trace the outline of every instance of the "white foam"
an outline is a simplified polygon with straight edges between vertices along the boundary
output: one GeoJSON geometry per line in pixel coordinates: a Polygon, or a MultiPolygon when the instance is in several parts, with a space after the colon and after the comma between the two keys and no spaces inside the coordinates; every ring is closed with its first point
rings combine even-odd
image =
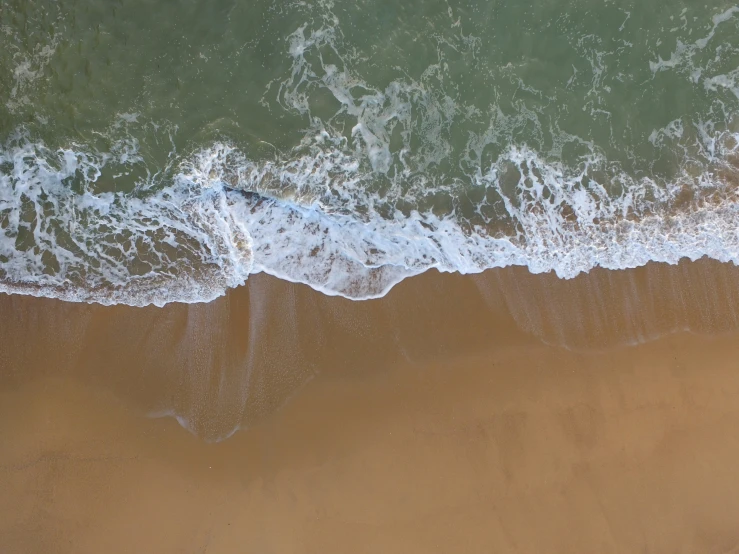
{"type": "Polygon", "coordinates": [[[653,130],[648,139],[654,147],[662,146],[665,141],[670,139],[674,140],[678,140],[682,138],[684,134],[684,126],[681,119],[677,119],[670,122],[668,125],[661,129],[657,129],[653,130]]]}
{"type": "Polygon", "coordinates": [[[48,44],[37,44],[31,52],[25,53],[19,50],[13,56],[16,63],[13,73],[13,85],[6,106],[11,113],[17,111],[20,107],[31,104],[26,94],[34,84],[41,77],[45,67],[49,64],[58,46],[58,37],[51,37],[48,44]]]}
{"type": "MultiPolygon", "coordinates": [[[[718,130],[713,123],[678,119],[651,133],[649,140],[655,148],[676,146],[683,162],[669,182],[631,176],[590,142],[561,131],[556,120],[545,131],[536,112],[517,99],[505,113],[496,105],[489,107],[487,130],[468,133],[466,148],[452,159],[451,125],[455,116],[483,118],[483,110],[462,104],[446,90],[443,54],[416,79],[406,76],[377,89],[354,73],[335,18],[328,13],[318,28],[300,27],[286,41],[292,64],[289,76],[279,84],[277,101],[283,108],[305,117],[309,124],[300,146],[266,161],[255,161],[231,145],[218,142],[187,156],[171,153],[177,165],[149,173],[135,136],[128,131],[142,119],[137,113],[118,114],[114,128],[120,135],[108,152],[90,151],[75,143],[53,151],[23,135],[14,136],[0,151],[0,290],[80,301],[139,305],[209,301],[258,271],[308,285],[327,294],[362,300],[382,296],[402,279],[434,268],[446,272],[477,273],[489,268],[517,265],[569,279],[596,266],[615,269],[639,266],[651,260],[673,263],[684,257],[739,262],[736,194],[731,184],[739,171],[727,161],[739,152],[739,136],[718,130]],[[129,192],[100,192],[95,184],[114,166],[120,176],[143,167],[148,177],[129,192]],[[340,108],[326,121],[311,113],[312,93],[330,96],[340,108]],[[515,129],[531,129],[532,140],[549,143],[546,153],[515,139],[515,129]],[[566,165],[561,160],[565,146],[574,146],[579,156],[566,165]],[[332,50],[331,63],[324,63],[323,51],[332,50]],[[483,158],[492,146],[494,159],[483,158]]],[[[711,32],[690,46],[679,42],[670,59],[653,62],[654,72],[680,67],[699,80],[690,58],[712,39],[718,26],[733,17],[738,8],[714,16],[711,32]]],[[[585,105],[595,115],[604,115],[602,93],[610,90],[603,81],[605,57],[584,44],[593,75],[585,105]]],[[[707,92],[733,91],[737,77],[732,72],[703,79],[707,92]]],[[[454,49],[475,53],[479,45],[461,31],[454,49]]],[[[529,87],[525,91],[543,99],[541,92],[529,87]]]]}
{"type": "MultiPolygon", "coordinates": [[[[172,301],[204,301],[222,294],[225,288],[243,283],[250,271],[251,251],[249,238],[240,221],[241,204],[232,204],[228,195],[218,188],[193,187],[183,180],[154,192],[140,191],[130,194],[93,191],[90,185],[97,180],[106,164],[112,162],[113,155],[81,152],[70,149],[51,151],[20,136],[0,151],[0,262],[1,290],[80,301],[142,305],[151,303],[159,305],[172,301]],[[73,190],[69,183],[76,178],[83,190],[73,190]]],[[[137,157],[127,148],[121,148],[117,163],[131,162],[137,157]]]]}
{"type": "Polygon", "coordinates": [[[739,11],[739,6],[733,6],[723,12],[716,14],[712,17],[712,26],[708,33],[703,37],[691,43],[686,43],[679,39],[676,41],[676,45],[669,58],[665,60],[659,55],[656,61],[650,61],[649,65],[653,74],[663,71],[682,69],[688,72],[692,81],[697,83],[703,68],[696,68],[693,61],[697,54],[706,48],[715,35],[720,25],[733,19],[739,11]]]}
{"type": "Polygon", "coordinates": [[[739,99],[739,68],[738,68],[726,74],[720,74],[704,80],[704,87],[709,91],[715,92],[722,88],[728,90],[733,93],[736,98],[739,99]]]}
{"type": "MultiPolygon", "coordinates": [[[[708,171],[697,178],[684,175],[670,186],[645,179],[636,181],[623,174],[612,175],[610,182],[599,183],[591,176],[606,166],[595,152],[574,170],[545,160],[526,147],[510,148],[470,185],[496,190],[505,206],[507,235],[452,211],[440,216],[430,210],[394,211],[366,185],[369,174],[330,137],[320,136],[325,149],[311,155],[257,164],[230,146],[219,143],[184,160],[170,185],[129,193],[95,193],[91,186],[108,163],[120,163],[120,157],[69,150],[52,151],[22,139],[0,152],[0,245],[2,290],[80,301],[139,305],[207,301],[244,282],[250,273],[262,271],[327,293],[357,299],[380,297],[399,281],[432,268],[447,272],[476,273],[495,266],[526,265],[534,272],[553,271],[565,279],[597,266],[613,269],[641,266],[651,260],[675,263],[680,259],[707,256],[723,261],[739,262],[739,233],[735,224],[739,207],[729,188],[721,200],[674,207],[685,182],[698,194],[704,189],[721,193],[723,185],[708,171]],[[518,182],[504,186],[502,174],[510,167],[516,168],[518,182]],[[67,180],[82,175],[83,189],[74,191],[67,180]],[[261,197],[245,195],[237,189],[260,193],[261,197]],[[614,195],[614,184],[623,192],[614,195]]],[[[736,151],[738,142],[724,133],[709,144],[717,161],[736,151]]],[[[657,135],[681,138],[683,128],[674,121],[657,135]]],[[[125,151],[130,160],[136,160],[136,152],[125,151]]],[[[485,200],[477,208],[482,214],[485,200]]]]}

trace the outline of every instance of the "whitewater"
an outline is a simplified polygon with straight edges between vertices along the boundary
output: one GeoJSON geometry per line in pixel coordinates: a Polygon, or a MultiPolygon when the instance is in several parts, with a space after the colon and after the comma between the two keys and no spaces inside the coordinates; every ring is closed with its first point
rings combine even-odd
{"type": "MultiPolygon", "coordinates": [[[[295,121],[282,144],[251,131],[246,139],[225,123],[205,140],[194,140],[185,124],[141,110],[110,113],[77,134],[49,132],[55,115],[36,109],[37,98],[66,38],[60,30],[12,57],[12,86],[5,91],[4,141],[0,149],[0,291],[73,301],[136,305],[210,301],[260,272],[307,285],[326,294],[360,300],[381,297],[403,279],[430,270],[471,273],[515,264],[570,279],[597,266],[613,270],[706,257],[739,264],[739,117],[739,6],[723,6],[688,19],[687,8],[675,12],[669,52],[660,53],[662,37],[645,46],[634,76],[623,72],[634,63],[632,37],[619,35],[634,21],[635,7],[611,26],[621,50],[582,30],[570,43],[584,65],[562,63],[549,89],[521,78],[531,71],[485,53],[496,37],[480,38],[459,9],[445,8],[445,33],[433,39],[436,48],[418,70],[377,63],[384,72],[380,77],[368,74],[372,58],[347,37],[344,8],[322,3],[304,23],[287,22],[274,50],[286,63],[260,82],[264,121],[295,121]],[[637,81],[644,91],[665,76],[694,96],[688,112],[681,106],[650,121],[638,114],[623,116],[618,110],[637,81]],[[484,77],[459,75],[467,67],[495,69],[484,77]],[[494,77],[505,84],[496,88],[488,83],[494,77]]],[[[643,101],[661,103],[650,90],[643,101]]],[[[6,37],[16,32],[5,24],[6,37]]]]}

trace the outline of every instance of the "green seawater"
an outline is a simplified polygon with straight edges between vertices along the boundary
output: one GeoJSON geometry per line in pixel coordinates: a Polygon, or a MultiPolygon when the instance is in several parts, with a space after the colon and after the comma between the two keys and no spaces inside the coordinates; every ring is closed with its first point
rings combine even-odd
{"type": "Polygon", "coordinates": [[[706,255],[728,262],[739,259],[736,193],[739,174],[739,6],[730,2],[545,0],[501,1],[378,0],[282,2],[251,0],[3,0],[0,15],[0,289],[84,301],[139,304],[210,300],[259,270],[354,299],[381,295],[402,278],[427,270],[473,272],[513,263],[570,277],[597,265],[618,268],[706,255]]]}

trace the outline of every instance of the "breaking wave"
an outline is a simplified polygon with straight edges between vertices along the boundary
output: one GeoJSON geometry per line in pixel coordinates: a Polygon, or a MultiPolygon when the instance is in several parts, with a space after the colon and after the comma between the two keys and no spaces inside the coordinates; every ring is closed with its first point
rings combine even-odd
{"type": "MultiPolygon", "coordinates": [[[[680,259],[707,256],[723,261],[739,262],[738,193],[739,167],[723,161],[713,171],[695,176],[685,174],[668,188],[644,178],[637,181],[622,175],[604,185],[594,179],[603,173],[603,162],[593,157],[575,171],[546,161],[527,148],[511,148],[470,186],[483,191],[485,199],[469,210],[456,198],[448,212],[403,210],[357,184],[368,176],[339,149],[281,162],[253,163],[229,145],[217,144],[175,164],[168,184],[120,192],[91,190],[109,164],[127,155],[129,164],[137,164],[135,151],[102,154],[69,150],[51,151],[22,137],[0,151],[0,288],[4,291],[80,301],[137,305],[208,301],[245,282],[251,273],[261,272],[308,285],[324,293],[355,299],[380,297],[403,278],[434,268],[444,272],[476,273],[496,266],[525,265],[534,273],[552,271],[566,279],[597,266],[612,269],[634,267],[653,261],[675,263],[680,259]],[[481,215],[490,207],[504,211],[504,217],[486,218],[481,215]]],[[[736,137],[727,134],[719,140],[725,159],[737,154],[736,137]]]]}

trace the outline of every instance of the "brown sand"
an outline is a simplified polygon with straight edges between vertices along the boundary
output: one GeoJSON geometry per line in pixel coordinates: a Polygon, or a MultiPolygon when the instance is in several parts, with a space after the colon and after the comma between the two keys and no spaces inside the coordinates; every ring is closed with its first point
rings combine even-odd
{"type": "Polygon", "coordinates": [[[511,268],[472,277],[429,274],[402,283],[383,300],[357,303],[323,296],[306,288],[255,275],[246,286],[209,305],[138,309],[79,305],[22,297],[0,297],[0,553],[398,553],[461,552],[592,553],[627,552],[686,553],[739,551],[739,328],[739,268],[704,261],[672,267],[657,265],[625,272],[598,271],[568,282],[511,268]],[[174,419],[145,416],[174,414],[198,436],[183,429],[174,419]]]}

